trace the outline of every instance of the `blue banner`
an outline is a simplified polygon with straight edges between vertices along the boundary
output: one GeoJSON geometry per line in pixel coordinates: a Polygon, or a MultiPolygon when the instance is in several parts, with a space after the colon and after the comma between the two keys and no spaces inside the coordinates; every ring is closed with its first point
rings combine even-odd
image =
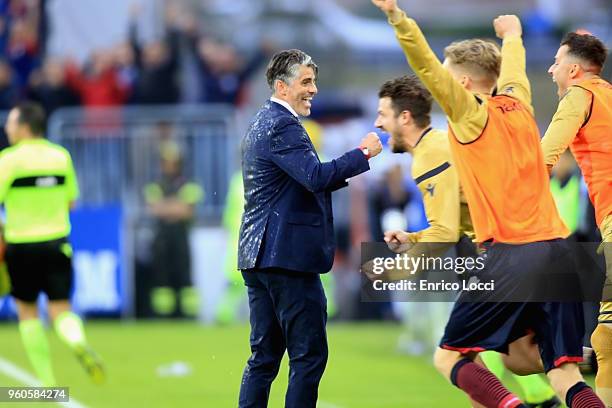
{"type": "Polygon", "coordinates": [[[73,307],[77,312],[86,314],[119,315],[127,306],[126,293],[123,283],[123,278],[125,273],[122,216],[122,210],[120,206],[106,206],[104,207],[85,207],[75,210],[71,215],[72,228],[71,241],[73,248],[74,289],[72,300],[73,307]]]}

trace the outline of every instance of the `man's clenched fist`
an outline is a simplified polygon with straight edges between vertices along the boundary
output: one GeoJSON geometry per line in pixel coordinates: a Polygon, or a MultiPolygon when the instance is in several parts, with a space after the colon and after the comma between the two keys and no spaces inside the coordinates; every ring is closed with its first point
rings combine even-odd
{"type": "Polygon", "coordinates": [[[494,29],[498,38],[503,39],[508,36],[522,36],[522,30],[521,23],[519,19],[516,15],[499,15],[493,22],[494,29]]]}

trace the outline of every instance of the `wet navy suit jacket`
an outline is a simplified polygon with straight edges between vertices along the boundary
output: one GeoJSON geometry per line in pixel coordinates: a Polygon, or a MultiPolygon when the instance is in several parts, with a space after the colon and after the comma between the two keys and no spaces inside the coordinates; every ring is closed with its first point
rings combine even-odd
{"type": "Polygon", "coordinates": [[[335,250],[331,196],[332,191],[347,186],[347,179],[368,170],[368,162],[362,151],[356,148],[329,162],[321,162],[305,130],[298,119],[284,105],[268,100],[255,116],[242,142],[242,166],[245,196],[245,209],[240,230],[238,268],[242,270],[252,269],[279,268],[295,271],[315,273],[325,273],[331,269],[335,250]]]}

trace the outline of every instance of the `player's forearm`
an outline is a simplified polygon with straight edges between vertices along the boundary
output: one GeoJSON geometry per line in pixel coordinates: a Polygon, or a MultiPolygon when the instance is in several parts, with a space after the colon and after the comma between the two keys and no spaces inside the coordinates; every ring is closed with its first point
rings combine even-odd
{"type": "Polygon", "coordinates": [[[569,120],[553,120],[549,126],[541,142],[545,163],[549,168],[554,166],[558,162],[559,158],[568,147],[571,142],[574,138],[579,128],[569,120]]]}
{"type": "Polygon", "coordinates": [[[444,68],[428,44],[416,22],[402,14],[402,18],[398,18],[389,21],[393,26],[399,42],[411,67],[428,89],[447,115],[452,121],[457,119],[465,112],[465,105],[469,103],[469,99],[473,97],[458,83],[453,78],[444,68]]]}
{"type": "MultiPolygon", "coordinates": [[[[406,251],[401,254],[413,258],[433,258],[440,257],[446,253],[456,242],[418,242],[410,247],[407,251],[406,251]]],[[[421,269],[414,272],[417,273],[421,273],[421,269]]]]}
{"type": "Polygon", "coordinates": [[[526,55],[521,36],[514,35],[504,38],[501,54],[502,54],[502,59],[500,71],[500,76],[497,83],[498,89],[498,94],[504,94],[519,99],[533,114],[533,108],[531,104],[531,93],[530,84],[526,72],[526,55]]]}
{"type": "Polygon", "coordinates": [[[443,243],[449,242],[456,243],[459,238],[459,231],[458,224],[452,227],[448,227],[438,224],[434,224],[429,227],[425,229],[420,232],[419,242],[438,242],[443,243]]]}

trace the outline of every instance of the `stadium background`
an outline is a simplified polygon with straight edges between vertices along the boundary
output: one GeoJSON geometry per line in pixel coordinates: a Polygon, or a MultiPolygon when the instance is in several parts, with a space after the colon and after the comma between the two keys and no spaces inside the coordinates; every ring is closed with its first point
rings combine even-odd
{"type": "MultiPolygon", "coordinates": [[[[110,381],[99,388],[89,384],[69,352],[52,336],[51,344],[58,381],[69,386],[74,406],[189,406],[234,407],[242,369],[249,352],[245,291],[232,266],[240,214],[240,195],[238,145],[250,116],[270,94],[263,75],[268,57],[277,49],[298,47],[312,55],[320,67],[319,90],[307,128],[323,156],[330,159],[353,147],[373,126],[379,84],[409,70],[390,28],[369,1],[343,0],[139,0],[1,0],[0,5],[0,119],[20,99],[40,100],[50,114],[47,137],[66,146],[72,153],[83,194],[73,215],[75,283],[74,305],[87,319],[88,338],[105,360],[110,381]],[[197,202],[190,235],[195,315],[178,320],[164,300],[154,302],[154,240],[156,225],[146,199],[146,186],[159,178],[161,163],[166,157],[181,158],[185,176],[203,188],[204,198],[197,202]]],[[[330,299],[330,362],[321,386],[321,408],[384,407],[466,407],[468,402],[433,370],[428,353],[430,334],[410,333],[415,314],[432,321],[444,320],[444,310],[433,310],[409,304],[360,303],[358,264],[360,242],[381,240],[381,231],[393,225],[415,230],[426,225],[418,193],[410,178],[408,155],[391,155],[388,151],[373,161],[373,171],[352,180],[350,188],[334,194],[335,218],[339,248],[334,269],[325,282],[330,299]]],[[[521,16],[538,123],[543,131],[556,108],[556,87],[546,73],[564,32],[582,27],[600,37],[610,47],[612,36],[612,3],[607,0],[564,0],[472,1],[416,0],[399,2],[420,23],[438,56],[451,40],[479,36],[493,38],[491,20],[499,14],[515,13],[521,16]]],[[[34,382],[19,338],[11,299],[0,298],[0,385],[25,385],[34,382]]],[[[581,240],[598,239],[583,187],[574,228],[581,240]]],[[[271,406],[281,406],[287,372],[285,366],[272,390],[271,406]]],[[[444,127],[444,120],[437,107],[433,125],[444,127]]],[[[170,304],[181,303],[178,292],[170,304]]],[[[610,80],[609,63],[604,76],[610,80]]]]}

